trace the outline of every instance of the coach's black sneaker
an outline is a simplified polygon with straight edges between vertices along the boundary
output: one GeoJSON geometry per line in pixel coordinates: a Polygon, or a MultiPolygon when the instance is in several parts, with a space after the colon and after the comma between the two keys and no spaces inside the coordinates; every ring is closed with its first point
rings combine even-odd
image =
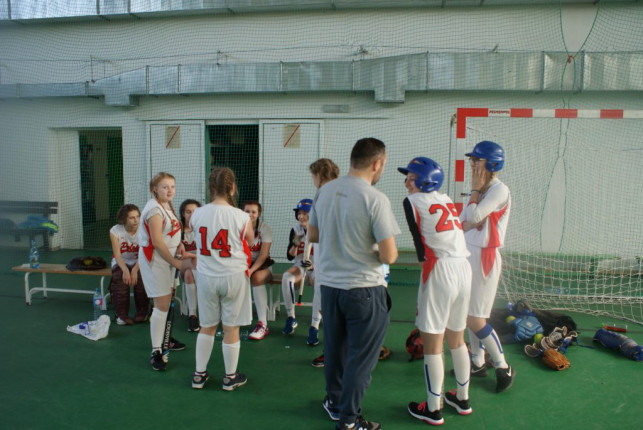
{"type": "Polygon", "coordinates": [[[324,367],[324,354],[321,355],[312,360],[311,364],[313,367],[317,367],[320,368],[324,367]]]}
{"type": "Polygon", "coordinates": [[[226,375],[223,379],[223,384],[222,388],[226,391],[233,391],[238,387],[243,385],[248,381],[245,375],[237,372],[233,375],[226,375]]]}
{"type": "Polygon", "coordinates": [[[352,429],[353,430],[381,430],[381,424],[374,422],[370,422],[366,420],[361,416],[356,419],[354,427],[349,427],[345,424],[338,422],[336,425],[336,430],[352,429]]]}
{"type": "Polygon", "coordinates": [[[326,396],[323,401],[322,405],[324,409],[325,409],[329,416],[332,421],[339,421],[340,415],[339,416],[339,411],[334,407],[328,396],[326,396]]]}
{"type": "Polygon", "coordinates": [[[170,337],[169,345],[169,349],[172,351],[178,351],[183,350],[187,347],[186,346],[185,344],[172,337],[170,337]]]}
{"type": "Polygon", "coordinates": [[[202,389],[209,378],[207,371],[203,372],[194,372],[193,377],[192,384],[192,388],[198,389],[202,389]]]}
{"type": "Polygon", "coordinates": [[[198,332],[200,329],[200,325],[198,317],[195,315],[190,315],[188,319],[188,332],[198,332]]]}
{"type": "Polygon", "coordinates": [[[512,386],[516,372],[510,365],[506,368],[496,368],[496,381],[497,379],[496,392],[498,393],[502,392],[508,389],[512,386]]]}
{"type": "Polygon", "coordinates": [[[444,423],[444,419],[443,418],[440,410],[432,411],[428,410],[427,402],[426,401],[419,404],[415,402],[409,403],[408,408],[409,413],[414,417],[427,423],[433,425],[440,425],[444,423]]]}
{"type": "Polygon", "coordinates": [[[162,371],[166,369],[166,364],[163,358],[161,351],[157,350],[156,350],[152,352],[152,353],[150,361],[153,369],[157,371],[162,371]]]}
{"type": "Polygon", "coordinates": [[[472,409],[470,405],[469,400],[458,400],[455,389],[445,393],[444,401],[449,405],[455,408],[460,415],[467,415],[472,413],[472,409]]]}

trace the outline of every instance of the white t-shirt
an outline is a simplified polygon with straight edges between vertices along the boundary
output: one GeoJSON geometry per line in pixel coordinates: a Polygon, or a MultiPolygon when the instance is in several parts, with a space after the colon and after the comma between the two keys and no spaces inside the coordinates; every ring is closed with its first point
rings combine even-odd
{"type": "MultiPolygon", "coordinates": [[[[137,233],[131,234],[126,230],[124,225],[120,224],[116,224],[110,230],[110,234],[118,239],[119,247],[121,256],[128,266],[132,266],[136,264],[138,260],[139,245],[137,233]]],[[[117,264],[115,257],[113,256],[111,263],[112,268],[116,266],[117,264]]]]}
{"type": "Polygon", "coordinates": [[[197,271],[207,276],[226,276],[248,270],[250,262],[250,249],[245,239],[246,227],[250,219],[248,214],[241,210],[230,206],[210,203],[196,209],[191,218],[190,223],[195,235],[195,239],[197,246],[197,271]],[[201,247],[207,245],[205,249],[201,247]]]}

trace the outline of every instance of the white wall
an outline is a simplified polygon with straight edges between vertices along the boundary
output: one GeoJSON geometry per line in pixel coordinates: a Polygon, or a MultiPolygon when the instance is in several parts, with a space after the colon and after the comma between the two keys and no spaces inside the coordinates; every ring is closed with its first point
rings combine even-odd
{"type": "MultiPolygon", "coordinates": [[[[595,6],[564,7],[563,12],[565,45],[561,36],[558,8],[534,7],[392,10],[326,13],[292,13],[172,18],[152,20],[30,25],[0,27],[0,83],[31,82],[79,82],[114,74],[146,64],[171,64],[208,61],[241,62],[376,58],[403,53],[448,50],[492,50],[497,44],[500,50],[563,51],[566,45],[571,52],[580,47],[593,23],[595,6]],[[110,61],[89,62],[90,55],[110,61]],[[358,54],[361,45],[369,52],[358,54]]],[[[643,101],[639,94],[558,94],[445,92],[441,93],[407,93],[404,104],[375,104],[372,94],[274,94],[173,97],[141,97],[137,107],[111,107],[95,98],[17,99],[0,100],[0,182],[0,199],[30,200],[69,199],[69,191],[78,188],[76,167],[79,159],[69,143],[61,153],[50,153],[62,139],[70,143],[79,128],[121,128],[123,139],[123,168],[126,201],[141,205],[149,198],[148,147],[147,122],[188,120],[230,122],[244,121],[313,119],[323,121],[322,156],[333,158],[345,174],[351,147],[358,138],[372,136],[382,139],[389,148],[389,165],[378,187],[388,193],[403,228],[404,219],[400,205],[405,193],[397,166],[405,165],[415,155],[431,156],[450,171],[453,164],[449,145],[453,139],[452,116],[458,107],[525,107],[558,108],[571,101],[575,108],[643,109],[643,101]],[[322,108],[326,105],[349,105],[348,114],[326,114],[322,108]]],[[[601,16],[626,23],[607,34],[606,19],[592,29],[615,37],[590,38],[585,46],[598,50],[642,50],[643,26],[630,25],[643,15],[641,6],[601,6],[601,16]]],[[[291,223],[292,196],[285,196],[283,201],[268,203],[266,211],[283,211],[285,222],[291,223]]],[[[74,228],[77,206],[70,202],[63,207],[67,232],[74,228]]],[[[306,167],[309,159],[296,166],[278,166],[288,172],[295,172],[308,182],[306,167]]],[[[610,192],[610,184],[598,181],[594,186],[594,193],[610,192]]],[[[62,234],[57,240],[72,246],[79,238],[62,234]]],[[[406,232],[399,245],[410,248],[410,237],[406,232]]],[[[274,255],[281,256],[283,250],[275,250],[274,255]]]]}

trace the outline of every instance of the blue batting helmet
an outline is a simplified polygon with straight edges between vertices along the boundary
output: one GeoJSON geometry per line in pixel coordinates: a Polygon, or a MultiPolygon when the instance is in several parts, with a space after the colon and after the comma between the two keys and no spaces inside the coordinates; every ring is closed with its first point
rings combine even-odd
{"type": "Polygon", "coordinates": [[[468,157],[475,157],[487,160],[486,167],[490,172],[495,172],[500,170],[503,168],[505,157],[503,148],[495,142],[489,141],[482,141],[476,144],[472,152],[464,154],[468,157]]]}
{"type": "Polygon", "coordinates": [[[295,213],[295,217],[297,220],[297,214],[299,210],[302,210],[308,213],[311,209],[312,208],[313,200],[311,199],[303,199],[298,202],[297,206],[293,209],[295,213]]]}
{"type": "Polygon", "coordinates": [[[410,172],[418,175],[414,182],[418,189],[426,193],[439,190],[444,180],[444,172],[440,165],[432,159],[425,157],[417,157],[411,160],[406,168],[400,167],[397,170],[406,176],[410,172]]]}

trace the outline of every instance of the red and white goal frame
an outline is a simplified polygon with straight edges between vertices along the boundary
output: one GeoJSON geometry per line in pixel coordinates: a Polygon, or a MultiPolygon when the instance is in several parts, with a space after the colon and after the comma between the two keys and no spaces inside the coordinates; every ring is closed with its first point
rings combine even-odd
{"type": "Polygon", "coordinates": [[[509,118],[537,118],[572,119],[643,119],[643,110],[603,109],[592,110],[572,109],[543,109],[521,108],[498,109],[492,108],[457,108],[456,144],[454,201],[460,214],[466,197],[464,180],[466,164],[464,154],[473,148],[466,148],[467,118],[490,118],[494,117],[509,118]]]}

